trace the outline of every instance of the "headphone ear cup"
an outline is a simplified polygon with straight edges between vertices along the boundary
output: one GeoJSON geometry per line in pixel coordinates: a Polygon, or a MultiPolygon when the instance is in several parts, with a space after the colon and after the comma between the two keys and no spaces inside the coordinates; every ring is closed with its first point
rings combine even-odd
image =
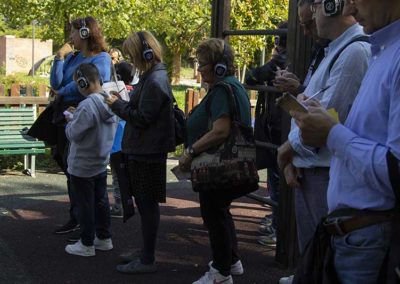
{"type": "Polygon", "coordinates": [[[88,29],[85,25],[83,28],[82,26],[79,30],[79,34],[81,38],[81,39],[85,39],[89,38],[90,34],[89,27],[88,29]]]}
{"type": "Polygon", "coordinates": [[[338,14],[341,10],[341,0],[325,0],[322,2],[324,15],[330,17],[328,16],[333,16],[338,14]]]}
{"type": "Polygon", "coordinates": [[[143,51],[142,55],[145,61],[150,62],[154,59],[154,53],[152,49],[147,49],[143,51]]]}
{"type": "Polygon", "coordinates": [[[219,63],[214,66],[214,72],[216,76],[216,77],[221,78],[225,76],[227,69],[227,68],[226,64],[220,63],[219,63]]]}
{"type": "Polygon", "coordinates": [[[88,88],[89,87],[89,83],[85,77],[80,77],[77,79],[77,83],[79,87],[79,88],[84,89],[88,88]]]}

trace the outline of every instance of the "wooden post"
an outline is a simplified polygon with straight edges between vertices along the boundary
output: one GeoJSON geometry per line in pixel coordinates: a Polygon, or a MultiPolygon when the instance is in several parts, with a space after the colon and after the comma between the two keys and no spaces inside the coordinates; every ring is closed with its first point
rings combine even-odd
{"type": "Polygon", "coordinates": [[[205,98],[204,97],[206,94],[206,90],[203,88],[201,88],[199,92],[199,99],[205,98]]]}
{"type": "Polygon", "coordinates": [[[15,83],[11,85],[11,96],[20,96],[20,84],[16,83],[15,83]]]}
{"type": "Polygon", "coordinates": [[[195,90],[193,96],[193,103],[192,108],[196,106],[199,102],[199,91],[195,90]]]}
{"type": "Polygon", "coordinates": [[[32,96],[33,94],[33,86],[31,84],[27,84],[26,87],[26,96],[32,96]]]}
{"type": "MultiPolygon", "coordinates": [[[[276,255],[276,261],[288,268],[295,268],[298,257],[298,251],[297,234],[295,218],[294,197],[294,190],[286,185],[283,175],[280,179],[279,201],[278,212],[278,223],[276,255]]],[[[297,0],[289,0],[289,7],[288,34],[287,48],[288,62],[290,65],[290,70],[296,74],[299,78],[303,78],[307,70],[311,51],[311,40],[304,37],[304,35],[298,23],[297,0]]],[[[286,141],[290,130],[290,116],[283,112],[282,123],[282,141],[286,141]]]]}
{"type": "Polygon", "coordinates": [[[185,96],[185,114],[188,114],[192,108],[193,102],[193,94],[194,90],[190,88],[189,87],[186,91],[185,96]]]}
{"type": "Polygon", "coordinates": [[[38,96],[42,97],[46,97],[47,86],[44,84],[40,84],[38,90],[38,96]]]}
{"type": "Polygon", "coordinates": [[[223,31],[229,29],[230,16],[231,4],[231,0],[213,0],[212,3],[211,27],[211,37],[220,38],[224,38],[223,31]]]}

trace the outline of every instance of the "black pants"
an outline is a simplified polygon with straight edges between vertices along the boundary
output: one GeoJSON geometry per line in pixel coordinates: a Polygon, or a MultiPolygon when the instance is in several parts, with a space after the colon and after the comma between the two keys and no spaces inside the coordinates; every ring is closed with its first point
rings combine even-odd
{"type": "Polygon", "coordinates": [[[69,212],[70,216],[70,220],[78,224],[79,217],[78,216],[78,209],[75,195],[71,188],[70,176],[67,170],[68,166],[67,163],[67,159],[69,147],[69,142],[66,136],[65,131],[65,125],[57,125],[57,144],[52,150],[53,157],[56,162],[67,177],[67,184],[68,194],[70,202],[70,208],[69,212]]]}
{"type": "Polygon", "coordinates": [[[232,199],[229,198],[222,195],[217,195],[211,192],[199,192],[201,215],[209,233],[209,237],[213,256],[213,267],[218,270],[224,276],[230,275],[230,267],[240,259],[237,254],[238,248],[235,226],[229,209],[232,199]]]}
{"type": "Polygon", "coordinates": [[[107,191],[107,171],[95,176],[87,178],[79,177],[72,175],[70,177],[71,187],[77,198],[77,203],[79,210],[79,221],[81,228],[81,240],[84,245],[88,246],[92,246],[96,234],[99,239],[111,238],[110,227],[111,222],[110,219],[110,209],[107,191]]]}
{"type": "Polygon", "coordinates": [[[155,251],[157,236],[158,229],[160,220],[160,212],[159,205],[157,201],[150,197],[145,197],[141,198],[136,198],[135,201],[139,211],[141,219],[141,226],[143,243],[141,261],[142,263],[147,264],[153,263],[155,260],[155,251]]]}

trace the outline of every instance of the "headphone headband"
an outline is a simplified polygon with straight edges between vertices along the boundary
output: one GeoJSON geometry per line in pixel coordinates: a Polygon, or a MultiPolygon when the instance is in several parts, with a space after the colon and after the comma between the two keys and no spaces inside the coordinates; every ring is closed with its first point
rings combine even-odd
{"type": "Polygon", "coordinates": [[[227,47],[225,42],[223,42],[223,50],[221,59],[214,67],[214,72],[216,77],[219,78],[223,78],[225,75],[227,71],[227,64],[226,66],[227,58],[227,47]]]}

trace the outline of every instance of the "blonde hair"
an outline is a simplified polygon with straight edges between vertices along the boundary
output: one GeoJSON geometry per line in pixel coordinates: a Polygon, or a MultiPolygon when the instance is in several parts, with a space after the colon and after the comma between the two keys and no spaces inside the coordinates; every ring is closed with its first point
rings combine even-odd
{"type": "Polygon", "coordinates": [[[233,50],[230,45],[221,39],[215,38],[211,38],[205,40],[200,43],[196,50],[196,57],[204,63],[208,63],[214,66],[219,63],[223,63],[227,66],[227,70],[225,76],[234,75],[235,71],[234,62],[234,54],[233,50]]]}
{"type": "Polygon", "coordinates": [[[123,53],[127,55],[130,59],[133,64],[140,72],[144,72],[150,69],[153,65],[157,63],[162,62],[162,49],[160,44],[154,36],[153,34],[147,31],[143,31],[142,34],[149,48],[153,50],[154,57],[152,61],[146,61],[143,56],[144,47],[142,42],[137,32],[133,32],[124,42],[122,47],[123,53]]]}

